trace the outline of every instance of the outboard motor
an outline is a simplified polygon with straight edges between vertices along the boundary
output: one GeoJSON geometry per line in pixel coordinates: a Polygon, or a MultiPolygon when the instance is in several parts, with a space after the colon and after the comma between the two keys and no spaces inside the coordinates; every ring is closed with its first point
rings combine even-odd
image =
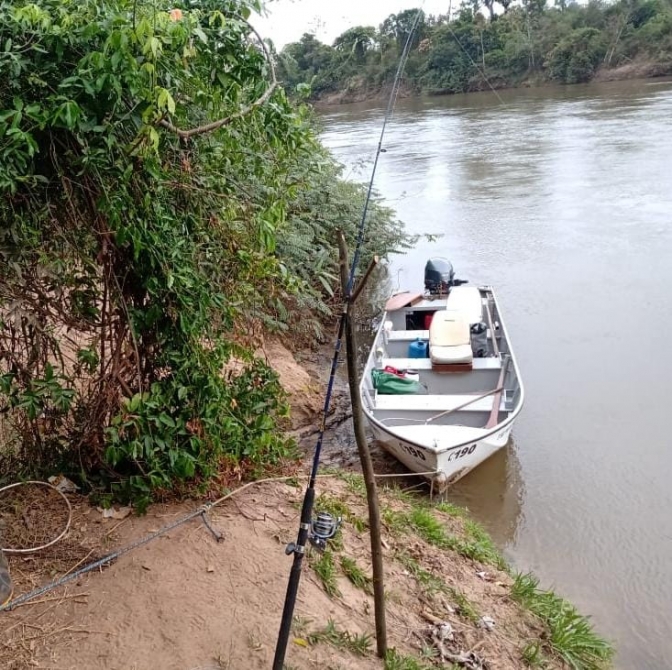
{"type": "Polygon", "coordinates": [[[451,286],[458,286],[468,281],[456,279],[452,264],[447,259],[439,258],[433,258],[427,261],[425,268],[424,279],[425,289],[431,294],[447,294],[451,286]]]}

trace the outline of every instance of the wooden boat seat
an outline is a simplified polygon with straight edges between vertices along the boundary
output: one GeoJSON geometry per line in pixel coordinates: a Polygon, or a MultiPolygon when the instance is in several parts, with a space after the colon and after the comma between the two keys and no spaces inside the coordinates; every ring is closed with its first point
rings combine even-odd
{"type": "MultiPolygon", "coordinates": [[[[472,394],[448,395],[387,395],[375,394],[375,410],[409,411],[420,411],[441,412],[457,408],[477,396],[472,394]]],[[[493,408],[494,397],[490,396],[476,401],[458,411],[471,412],[491,412],[493,408]]],[[[506,411],[506,404],[503,397],[500,402],[500,411],[506,411]]]]}
{"type": "MultiPolygon", "coordinates": [[[[419,371],[426,370],[436,370],[436,366],[433,366],[430,358],[391,358],[382,360],[382,366],[391,366],[399,370],[406,370],[410,369],[419,371]]],[[[501,358],[489,357],[487,358],[474,358],[470,369],[477,370],[500,370],[502,366],[501,358]]]]}

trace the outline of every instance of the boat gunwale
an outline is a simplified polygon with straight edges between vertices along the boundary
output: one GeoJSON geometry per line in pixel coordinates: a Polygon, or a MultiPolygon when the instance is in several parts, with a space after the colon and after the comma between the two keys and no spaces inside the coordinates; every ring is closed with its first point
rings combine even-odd
{"type": "MultiPolygon", "coordinates": [[[[390,436],[419,448],[424,449],[438,455],[462,448],[475,442],[481,442],[514,422],[522,409],[525,398],[524,386],[520,376],[517,361],[513,350],[504,319],[502,315],[496,295],[491,285],[478,286],[480,291],[490,292],[497,308],[500,325],[508,346],[508,352],[515,371],[520,393],[520,397],[516,406],[508,417],[476,440],[472,439],[447,448],[436,449],[391,432],[389,428],[383,424],[362,404],[362,408],[368,420],[375,424],[378,428],[390,436]]],[[[374,342],[378,339],[383,328],[388,310],[384,310],[381,320],[374,342]]],[[[373,344],[367,362],[367,366],[373,354],[373,344]]],[[[363,376],[360,382],[360,390],[364,384],[363,376]]]]}

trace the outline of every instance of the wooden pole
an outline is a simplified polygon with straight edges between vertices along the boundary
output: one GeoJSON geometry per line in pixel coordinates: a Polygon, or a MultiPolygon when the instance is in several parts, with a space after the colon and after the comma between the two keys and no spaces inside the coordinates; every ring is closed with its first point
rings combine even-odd
{"type": "MultiPolygon", "coordinates": [[[[379,657],[384,658],[387,652],[387,638],[385,606],[383,560],[381,534],[380,513],[373,465],[364,429],[357,365],[357,349],[354,325],[354,301],[346,294],[348,285],[348,253],[344,235],[339,231],[338,241],[341,284],[347,311],[345,329],[346,353],[349,385],[353,415],[353,422],[356,441],[366,487],[368,507],[372,563],[377,653],[379,657]]],[[[371,267],[354,293],[359,297],[364,282],[370,275],[371,267]]]]}

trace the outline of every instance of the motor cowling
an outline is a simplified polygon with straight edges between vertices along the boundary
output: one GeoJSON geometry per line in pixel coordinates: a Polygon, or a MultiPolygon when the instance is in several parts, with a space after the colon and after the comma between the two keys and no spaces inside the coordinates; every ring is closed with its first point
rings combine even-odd
{"type": "Polygon", "coordinates": [[[454,269],[451,262],[443,258],[433,258],[428,260],[425,266],[424,279],[425,289],[431,294],[447,294],[452,286],[458,286],[467,282],[464,280],[456,279],[454,269]]]}

